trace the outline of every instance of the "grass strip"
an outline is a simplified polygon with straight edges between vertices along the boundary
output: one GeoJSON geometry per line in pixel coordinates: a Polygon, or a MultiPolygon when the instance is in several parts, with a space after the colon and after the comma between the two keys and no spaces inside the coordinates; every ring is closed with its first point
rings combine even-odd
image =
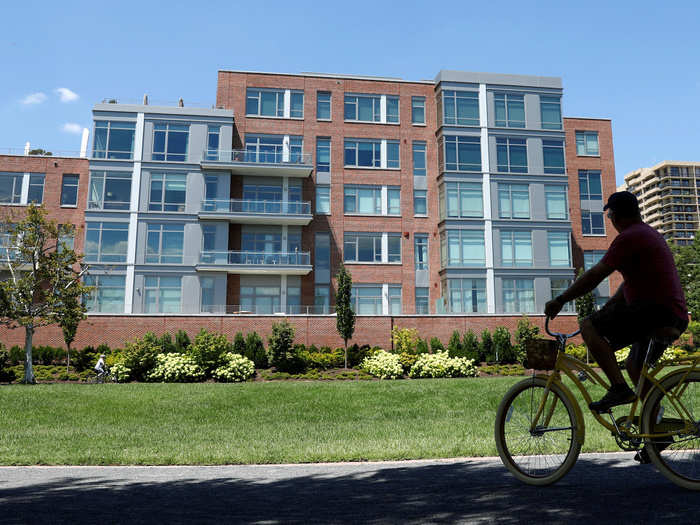
{"type": "MultiPolygon", "coordinates": [[[[291,463],[432,458],[497,455],[492,434],[496,409],[507,388],[523,378],[499,377],[494,378],[382,381],[280,382],[229,384],[116,384],[94,385],[66,384],[0,386],[0,465],[133,465],[291,463]]],[[[587,414],[585,451],[607,451],[618,450],[611,436],[587,414]]],[[[592,395],[602,396],[602,389],[592,395]]]]}

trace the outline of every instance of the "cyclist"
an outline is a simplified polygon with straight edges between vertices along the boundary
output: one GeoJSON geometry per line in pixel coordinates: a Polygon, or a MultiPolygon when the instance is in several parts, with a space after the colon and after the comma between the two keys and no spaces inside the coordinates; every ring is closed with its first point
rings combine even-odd
{"type": "Polygon", "coordinates": [[[104,358],[105,360],[105,355],[101,354],[94,368],[94,369],[97,373],[97,377],[98,381],[104,380],[103,379],[106,373],[106,368],[104,358]]]}
{"type": "MultiPolygon", "coordinates": [[[[672,255],[665,240],[658,232],[642,221],[636,197],[631,192],[623,191],[611,194],[604,208],[615,229],[619,232],[600,262],[586,272],[565,291],[545,305],[545,314],[552,319],[559,313],[565,303],[592,291],[616,269],[622,274],[624,282],[604,306],[581,322],[581,334],[588,348],[611,382],[611,387],[602,399],[589,405],[592,410],[599,413],[608,411],[615,406],[630,403],[635,399],[635,394],[628,386],[616,362],[614,351],[629,345],[631,349],[625,366],[636,385],[639,378],[650,339],[654,333],[660,329],[671,327],[683,332],[688,326],[688,314],[684,295],[672,255]]],[[[655,344],[650,357],[652,363],[660,357],[665,349],[663,345],[655,344]]]]}

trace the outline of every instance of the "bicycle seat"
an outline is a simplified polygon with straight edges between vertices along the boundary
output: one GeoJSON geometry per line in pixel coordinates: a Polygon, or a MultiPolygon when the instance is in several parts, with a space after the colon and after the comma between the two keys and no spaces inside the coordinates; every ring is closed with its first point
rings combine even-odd
{"type": "Polygon", "coordinates": [[[669,345],[675,341],[681,336],[681,332],[678,328],[670,326],[666,326],[658,329],[653,332],[652,337],[654,340],[662,344],[669,345]]]}

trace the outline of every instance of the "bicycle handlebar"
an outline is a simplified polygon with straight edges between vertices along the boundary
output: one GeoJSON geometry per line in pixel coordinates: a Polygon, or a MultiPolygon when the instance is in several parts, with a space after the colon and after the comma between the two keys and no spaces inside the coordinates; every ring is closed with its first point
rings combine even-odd
{"type": "Polygon", "coordinates": [[[562,338],[565,340],[569,338],[573,337],[577,335],[581,332],[580,328],[574,332],[569,334],[560,333],[556,332],[551,332],[548,326],[550,318],[546,315],[545,322],[545,330],[547,334],[558,339],[562,338]]]}

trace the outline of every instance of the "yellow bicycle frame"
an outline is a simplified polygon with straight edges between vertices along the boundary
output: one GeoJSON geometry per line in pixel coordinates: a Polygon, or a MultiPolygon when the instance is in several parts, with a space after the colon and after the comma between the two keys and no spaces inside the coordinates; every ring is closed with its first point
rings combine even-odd
{"type": "MultiPolygon", "coordinates": [[[[645,361],[636,390],[637,396],[631,406],[625,422],[629,424],[633,422],[637,408],[643,401],[639,399],[644,381],[648,380],[654,386],[661,390],[668,401],[683,418],[684,429],[676,429],[671,432],[647,434],[627,432],[625,437],[645,439],[669,437],[681,433],[690,433],[695,431],[695,424],[691,415],[680,400],[687,384],[683,382],[692,371],[699,370],[700,358],[695,358],[690,366],[673,372],[657,380],[661,371],[666,365],[659,366],[650,371],[645,361]],[[684,375],[677,384],[675,391],[666,391],[662,385],[664,379],[675,374],[684,375]]],[[[582,371],[593,383],[601,386],[607,390],[610,385],[589,366],[581,361],[559,350],[552,374],[541,376],[548,379],[536,414],[531,424],[530,431],[535,431],[546,406],[547,400],[552,384],[557,384],[565,395],[569,397],[572,405],[578,407],[578,402],[563,383],[561,377],[562,372],[571,379],[586,401],[586,406],[591,403],[592,399],[584,385],[575,372],[582,371]]],[[[614,434],[619,434],[619,430],[614,425],[607,421],[598,413],[591,411],[597,421],[614,434]]],[[[556,400],[546,413],[543,421],[544,427],[549,425],[556,404],[556,400]]]]}

